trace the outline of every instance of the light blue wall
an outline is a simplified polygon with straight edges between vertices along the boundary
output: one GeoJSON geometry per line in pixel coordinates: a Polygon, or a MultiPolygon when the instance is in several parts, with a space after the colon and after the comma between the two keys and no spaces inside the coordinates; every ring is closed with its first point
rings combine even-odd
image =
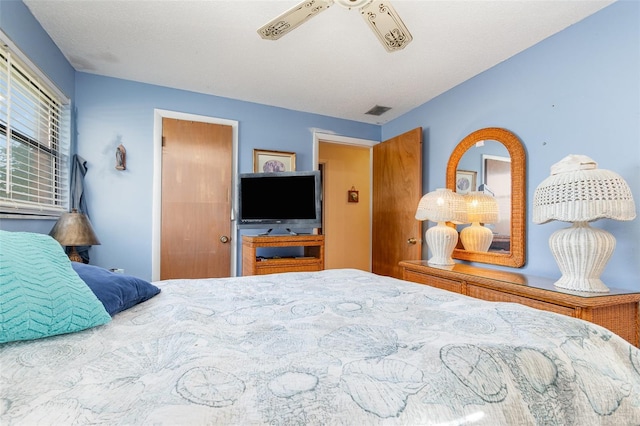
{"type": "MultiPolygon", "coordinates": [[[[537,225],[532,223],[532,197],[537,185],[549,175],[550,166],[569,154],[585,154],[596,160],[601,168],[612,170],[620,174],[630,185],[637,204],[640,199],[640,2],[620,1],[447,92],[382,127],[383,140],[419,126],[424,128],[424,192],[444,186],[447,160],[457,143],[471,132],[484,127],[503,127],[515,133],[524,144],[527,154],[527,265],[522,269],[528,273],[556,278],[560,275],[547,243],[552,232],[568,225],[560,222],[537,225]]],[[[640,290],[640,219],[626,222],[603,219],[593,224],[613,233],[617,240],[617,247],[602,277],[609,286],[640,290]]]]}
{"type": "Polygon", "coordinates": [[[91,263],[106,267],[124,268],[127,273],[150,279],[151,273],[153,142],[154,108],[239,121],[238,168],[240,173],[253,171],[253,148],[296,152],[296,170],[312,170],[313,128],[355,138],[380,140],[380,126],[321,116],[235,100],[83,73],[76,75],[76,99],[78,114],[78,154],[88,161],[89,170],[85,178],[91,220],[102,244],[91,249],[91,263]],[[115,149],[121,142],[127,149],[127,171],[115,171],[115,149]]]}

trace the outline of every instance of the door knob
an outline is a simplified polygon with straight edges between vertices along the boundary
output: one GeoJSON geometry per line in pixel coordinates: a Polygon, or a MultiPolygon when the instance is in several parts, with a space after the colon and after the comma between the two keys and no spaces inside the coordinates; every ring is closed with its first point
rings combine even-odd
{"type": "Polygon", "coordinates": [[[219,240],[224,244],[225,243],[229,242],[230,238],[227,236],[221,236],[219,240]]]}
{"type": "Polygon", "coordinates": [[[408,238],[407,243],[413,245],[415,245],[417,242],[418,241],[414,238],[408,238]]]}

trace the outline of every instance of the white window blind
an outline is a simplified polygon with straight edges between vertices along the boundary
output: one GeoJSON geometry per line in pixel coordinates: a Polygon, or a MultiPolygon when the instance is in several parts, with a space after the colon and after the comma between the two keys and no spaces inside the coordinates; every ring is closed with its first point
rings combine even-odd
{"type": "Polygon", "coordinates": [[[58,216],[62,212],[67,210],[69,189],[69,112],[68,101],[51,89],[52,85],[44,78],[39,70],[29,66],[20,53],[8,46],[0,40],[0,213],[12,215],[58,216]]]}

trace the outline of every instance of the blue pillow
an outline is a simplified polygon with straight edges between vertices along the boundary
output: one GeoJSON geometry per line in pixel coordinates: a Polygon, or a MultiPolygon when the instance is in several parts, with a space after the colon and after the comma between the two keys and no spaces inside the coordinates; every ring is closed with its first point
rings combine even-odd
{"type": "Polygon", "coordinates": [[[95,295],[102,303],[107,312],[112,316],[133,306],[149,299],[161,292],[159,288],[144,280],[128,275],[115,273],[103,268],[76,262],[71,262],[74,269],[95,295]]]}
{"type": "Polygon", "coordinates": [[[27,340],[74,332],[107,323],[111,318],[101,303],[74,271],[69,259],[58,242],[48,235],[32,233],[0,231],[0,343],[22,340],[27,340]]]}

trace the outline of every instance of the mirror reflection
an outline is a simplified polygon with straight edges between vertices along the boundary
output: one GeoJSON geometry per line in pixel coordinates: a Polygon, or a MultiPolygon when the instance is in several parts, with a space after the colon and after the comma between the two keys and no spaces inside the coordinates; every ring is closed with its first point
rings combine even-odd
{"type": "Polygon", "coordinates": [[[469,224],[458,225],[458,230],[461,234],[458,249],[510,253],[511,221],[511,159],[505,146],[500,142],[493,140],[487,140],[473,146],[466,151],[458,163],[456,174],[456,192],[466,196],[469,202],[475,204],[476,209],[469,205],[471,216],[469,224]],[[463,237],[472,226],[482,226],[490,231],[488,248],[482,247],[463,237]]]}

